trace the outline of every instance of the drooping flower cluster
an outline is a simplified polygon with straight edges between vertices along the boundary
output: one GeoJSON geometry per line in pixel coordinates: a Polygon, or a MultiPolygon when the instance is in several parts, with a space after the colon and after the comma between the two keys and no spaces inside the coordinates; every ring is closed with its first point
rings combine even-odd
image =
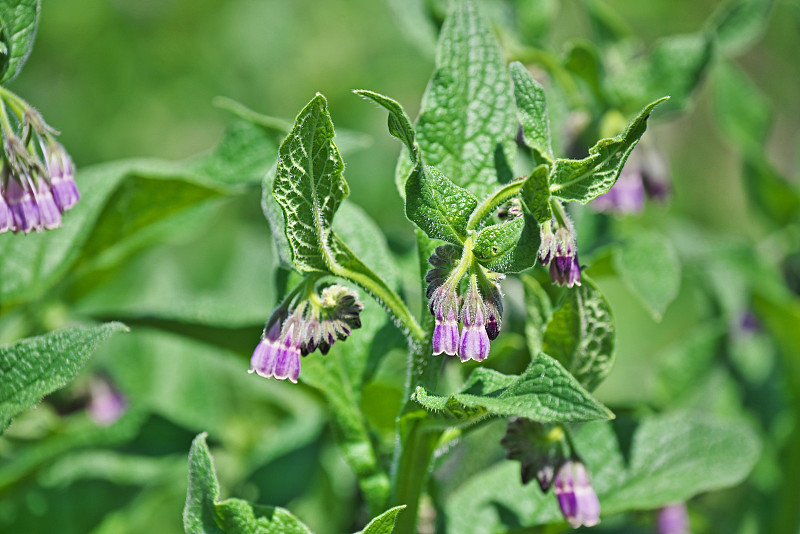
{"type": "Polygon", "coordinates": [[[300,358],[319,349],[322,354],[327,354],[333,344],[338,340],[344,341],[354,330],[361,327],[360,314],[363,307],[355,292],[341,285],[337,284],[325,287],[319,295],[314,292],[312,284],[301,283],[300,288],[310,287],[310,291],[293,292],[290,297],[275,310],[266,324],[261,340],[252,354],[250,373],[254,372],[263,377],[273,377],[280,380],[288,379],[296,384],[300,371],[300,358]]]}
{"type": "Polygon", "coordinates": [[[520,461],[522,481],[525,485],[535,477],[543,493],[547,493],[552,486],[565,520],[574,528],[581,526],[593,526],[599,523],[600,511],[599,501],[591,483],[587,468],[574,452],[568,456],[569,445],[563,428],[558,425],[547,425],[522,418],[512,418],[500,444],[507,450],[507,458],[520,461]]]}
{"type": "Polygon", "coordinates": [[[442,245],[437,248],[429,259],[433,268],[425,275],[428,285],[426,294],[429,299],[429,308],[435,320],[432,342],[434,355],[445,354],[459,356],[462,362],[470,360],[482,361],[488,356],[490,349],[490,341],[496,339],[500,332],[503,312],[502,297],[499,286],[502,275],[487,271],[479,265],[475,264],[464,270],[455,268],[458,257],[458,249],[450,245],[442,245]],[[466,284],[465,291],[461,291],[462,284],[466,284]]]}
{"type": "Polygon", "coordinates": [[[0,178],[0,233],[9,231],[26,233],[56,228],[61,225],[62,214],[74,206],[80,197],[74,180],[75,168],[67,152],[55,139],[57,132],[46,124],[39,113],[14,95],[4,89],[3,98],[7,98],[12,111],[19,114],[11,116],[21,129],[19,137],[13,130],[12,121],[6,114],[6,105],[0,105],[0,131],[2,139],[2,174],[0,178]]]}
{"type": "Polygon", "coordinates": [[[540,264],[550,266],[550,275],[553,282],[561,286],[573,287],[575,285],[580,285],[580,264],[578,258],[574,228],[565,216],[561,224],[554,219],[540,226],[541,243],[538,253],[540,264]]]}

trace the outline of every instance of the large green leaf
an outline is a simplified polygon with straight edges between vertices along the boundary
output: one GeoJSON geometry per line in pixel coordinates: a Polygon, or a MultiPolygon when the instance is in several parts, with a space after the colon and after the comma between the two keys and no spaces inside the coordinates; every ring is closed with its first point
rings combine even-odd
{"type": "Polygon", "coordinates": [[[206,434],[201,434],[193,441],[189,456],[189,476],[186,502],[183,514],[184,526],[187,533],[194,534],[202,533],[249,534],[261,533],[266,534],[310,534],[310,530],[286,510],[282,508],[253,505],[245,501],[233,498],[220,501],[220,488],[212,458],[206,442],[206,434]]]}
{"type": "Polygon", "coordinates": [[[553,161],[553,154],[544,88],[534,79],[521,63],[515,62],[510,65],[511,76],[514,84],[514,96],[523,133],[526,144],[537,151],[543,157],[549,161],[553,161]]]}
{"type": "Polygon", "coordinates": [[[8,40],[2,44],[7,47],[7,63],[5,62],[0,79],[0,83],[5,83],[15,78],[19,73],[32,50],[37,28],[40,9],[40,0],[1,0],[0,5],[0,17],[3,27],[3,38],[8,40]]]}
{"type": "Polygon", "coordinates": [[[328,271],[330,266],[331,226],[335,213],[343,199],[347,197],[349,190],[343,176],[344,165],[338,150],[333,141],[334,131],[324,96],[318,93],[298,115],[291,131],[280,147],[278,163],[272,190],[273,195],[283,211],[285,219],[285,234],[292,252],[293,263],[299,269],[305,271],[328,271]]]}
{"type": "MultiPolygon", "coordinates": [[[[437,167],[457,185],[468,189],[478,196],[483,195],[498,179],[498,169],[505,175],[505,169],[513,168],[514,154],[514,142],[517,126],[511,82],[500,50],[495,40],[490,27],[471,0],[457,0],[442,27],[438,43],[435,68],[424,97],[416,131],[418,141],[427,164],[437,167]]],[[[501,181],[507,181],[510,176],[501,176],[501,181]]]]}
{"type": "Polygon", "coordinates": [[[658,233],[646,231],[635,234],[618,250],[614,257],[615,269],[625,284],[635,295],[656,320],[659,322],[668,305],[677,296],[680,285],[681,269],[677,253],[670,240],[658,233]]]}
{"type": "MultiPolygon", "coordinates": [[[[572,438],[577,452],[590,470],[592,484],[598,495],[603,516],[632,510],[652,510],[673,502],[686,501],[700,493],[720,489],[737,484],[749,473],[758,457],[759,441],[750,426],[740,421],[717,419],[688,413],[647,417],[636,430],[627,468],[610,423],[595,422],[584,424],[573,430],[572,438]]],[[[554,495],[542,493],[536,484],[521,485],[518,461],[502,461],[476,474],[458,488],[446,502],[445,509],[448,529],[457,532],[486,532],[505,531],[510,523],[520,530],[538,525],[564,522],[554,495]]]]}
{"type": "Polygon", "coordinates": [[[484,368],[476,369],[459,392],[448,396],[432,395],[419,386],[412,398],[430,412],[442,426],[455,426],[472,423],[477,420],[494,415],[523,417],[542,422],[563,422],[601,420],[613,417],[610,411],[591,396],[556,360],[540,352],[520,376],[509,376],[484,368]]]}
{"type": "Polygon", "coordinates": [[[477,206],[477,200],[468,190],[456,185],[436,168],[423,165],[420,160],[406,181],[406,204],[405,209],[407,217],[426,233],[430,238],[443,240],[459,245],[465,240],[467,223],[471,214],[477,206]]]}
{"type": "Polygon", "coordinates": [[[74,378],[100,343],[109,337],[112,333],[127,329],[120,323],[109,323],[91,327],[74,327],[58,331],[42,336],[22,340],[14,344],[0,348],[0,368],[4,377],[0,384],[0,433],[6,429],[14,416],[38,402],[43,396],[63,387],[74,378]]]}
{"type": "Polygon", "coordinates": [[[603,295],[591,279],[584,275],[581,281],[582,285],[568,289],[565,299],[560,308],[556,310],[547,326],[543,339],[543,350],[558,360],[584,386],[591,391],[597,387],[610,371],[614,361],[615,327],[611,308],[603,295]]]}
{"type": "Polygon", "coordinates": [[[613,138],[600,139],[589,151],[590,156],[582,160],[558,159],[554,162],[550,177],[550,187],[552,195],[567,201],[577,201],[584,204],[609,190],[615,183],[629,155],[645,131],[648,119],[654,107],[668,98],[664,97],[645,106],[640,112],[627,126],[624,132],[613,138]]]}
{"type": "Polygon", "coordinates": [[[601,502],[609,513],[626,510],[657,508],[665,503],[685,501],[699,493],[715,490],[734,485],[746,477],[759,457],[760,445],[759,440],[749,425],[740,421],[727,420],[685,413],[675,413],[670,415],[651,417],[644,420],[634,435],[630,461],[624,481],[601,497],[601,502]]]}
{"type": "Polygon", "coordinates": [[[526,310],[527,314],[525,322],[525,333],[529,351],[532,355],[537,354],[543,350],[543,338],[546,327],[552,317],[553,312],[550,297],[539,282],[533,276],[527,275],[522,275],[521,280],[524,285],[526,310]]]}

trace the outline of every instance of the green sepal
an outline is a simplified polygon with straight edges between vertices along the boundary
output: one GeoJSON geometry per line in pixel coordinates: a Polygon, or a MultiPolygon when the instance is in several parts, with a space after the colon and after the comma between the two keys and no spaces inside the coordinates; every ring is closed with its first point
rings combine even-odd
{"type": "Polygon", "coordinates": [[[629,155],[645,131],[648,117],[656,106],[670,97],[664,97],[649,104],[629,123],[624,132],[616,137],[601,139],[589,151],[589,157],[580,160],[558,159],[554,162],[550,177],[552,195],[565,201],[576,201],[584,204],[609,191],[616,181],[629,155]]]}

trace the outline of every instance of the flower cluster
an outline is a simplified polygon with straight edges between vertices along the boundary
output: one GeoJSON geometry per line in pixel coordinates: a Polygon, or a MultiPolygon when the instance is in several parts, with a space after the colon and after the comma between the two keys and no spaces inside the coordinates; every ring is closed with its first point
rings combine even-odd
{"type": "Polygon", "coordinates": [[[17,114],[11,116],[20,127],[20,136],[16,135],[11,120],[6,114],[5,105],[0,105],[0,131],[2,139],[2,173],[0,177],[0,233],[7,231],[27,233],[61,226],[62,214],[74,206],[80,197],[74,180],[75,168],[67,152],[55,139],[57,132],[46,124],[39,113],[14,95],[4,89],[3,98],[8,100],[10,108],[17,114]]]}
{"type": "Polygon", "coordinates": [[[522,481],[525,485],[535,477],[543,493],[547,493],[552,486],[565,520],[574,528],[581,526],[593,526],[599,523],[600,511],[599,501],[590,481],[589,473],[586,467],[573,451],[571,455],[564,454],[571,448],[563,427],[559,425],[547,425],[522,418],[512,418],[500,444],[507,450],[507,458],[520,461],[522,481]]]}
{"type": "Polygon", "coordinates": [[[489,272],[479,265],[473,264],[467,273],[455,268],[458,257],[458,249],[450,245],[442,245],[437,248],[429,259],[433,268],[426,275],[429,309],[435,319],[435,324],[432,342],[434,355],[443,354],[458,355],[462,362],[472,359],[478,361],[484,360],[489,354],[490,342],[498,337],[501,327],[503,308],[499,282],[503,278],[500,274],[489,272]],[[466,284],[466,290],[461,291],[462,282],[466,284]],[[459,321],[462,325],[459,331],[459,321]]]}
{"type": "Polygon", "coordinates": [[[541,242],[538,254],[539,259],[542,265],[549,265],[551,278],[553,282],[561,286],[573,287],[575,285],[580,285],[580,264],[578,258],[574,229],[567,218],[563,216],[563,222],[559,223],[555,219],[540,226],[540,232],[541,242]]]}
{"type": "Polygon", "coordinates": [[[261,340],[252,354],[250,373],[254,372],[263,377],[273,377],[280,380],[288,379],[296,384],[300,370],[300,358],[319,349],[322,354],[327,354],[336,340],[345,340],[354,330],[361,327],[360,314],[363,307],[355,292],[341,285],[337,284],[325,287],[319,296],[314,292],[312,284],[301,283],[298,288],[303,289],[309,287],[310,291],[293,292],[274,312],[266,324],[261,340]]]}

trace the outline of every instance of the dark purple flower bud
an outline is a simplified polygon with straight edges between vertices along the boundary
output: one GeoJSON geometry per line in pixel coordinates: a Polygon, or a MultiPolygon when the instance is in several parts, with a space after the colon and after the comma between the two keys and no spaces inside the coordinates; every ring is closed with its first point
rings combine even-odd
{"type": "Polygon", "coordinates": [[[462,362],[472,359],[478,361],[482,361],[488,356],[490,348],[490,341],[486,329],[486,311],[485,306],[477,287],[476,276],[472,275],[469,288],[465,297],[461,312],[463,325],[459,347],[459,354],[462,362]]]}
{"type": "Polygon", "coordinates": [[[685,503],[681,502],[667,505],[661,508],[658,513],[657,526],[659,534],[690,534],[689,523],[689,518],[685,503]]]}
{"type": "Polygon", "coordinates": [[[504,275],[494,274],[495,280],[491,281],[484,276],[481,276],[480,290],[484,296],[484,300],[486,311],[486,323],[485,327],[489,340],[491,341],[497,338],[500,332],[502,325],[502,318],[503,310],[502,295],[500,291],[499,282],[504,275]]]}
{"type": "Polygon", "coordinates": [[[626,214],[638,213],[643,210],[645,201],[645,189],[643,184],[642,171],[640,165],[628,163],[622,170],[616,182],[608,192],[594,199],[590,205],[596,210],[609,213],[626,214]]]}
{"type": "Polygon", "coordinates": [[[128,403],[126,397],[106,378],[102,377],[98,377],[91,380],[90,385],[90,399],[87,408],[87,412],[90,418],[97,424],[101,426],[107,426],[112,424],[118,420],[127,410],[128,403]]]}
{"type": "Polygon", "coordinates": [[[40,178],[38,192],[35,198],[39,209],[40,219],[40,223],[44,229],[53,229],[61,226],[61,212],[55,202],[50,189],[42,178],[40,178]]]}
{"type": "Polygon", "coordinates": [[[6,193],[6,199],[12,215],[14,225],[12,229],[15,233],[17,232],[28,233],[33,230],[41,230],[41,223],[39,209],[34,196],[32,186],[28,177],[22,177],[24,184],[21,184],[15,177],[9,177],[6,193]]]}
{"type": "Polygon", "coordinates": [[[596,494],[591,485],[589,474],[584,464],[576,459],[571,459],[564,462],[559,468],[556,474],[553,487],[565,520],[574,528],[582,526],[593,526],[599,523],[600,511],[600,504],[596,494]]]}
{"type": "Polygon", "coordinates": [[[580,286],[580,265],[576,254],[573,256],[557,256],[550,262],[550,272],[551,278],[556,285],[571,287],[575,285],[580,286]]]}

